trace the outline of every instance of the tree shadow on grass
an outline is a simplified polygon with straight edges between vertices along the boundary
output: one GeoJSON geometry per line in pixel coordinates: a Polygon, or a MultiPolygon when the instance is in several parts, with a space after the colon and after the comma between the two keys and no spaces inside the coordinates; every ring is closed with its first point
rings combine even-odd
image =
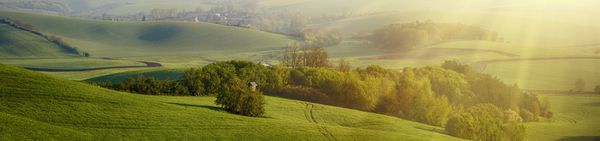
{"type": "Polygon", "coordinates": [[[182,103],[169,103],[167,104],[179,105],[177,106],[192,107],[201,108],[205,108],[216,111],[222,111],[227,112],[226,110],[220,107],[215,106],[201,105],[188,104],[182,103]]]}
{"type": "Polygon", "coordinates": [[[571,136],[567,137],[564,137],[557,140],[558,141],[600,141],[600,136],[571,136]]]}
{"type": "MultiPolygon", "coordinates": [[[[215,106],[201,105],[188,104],[182,103],[168,103],[166,104],[171,104],[181,106],[187,107],[204,108],[209,109],[214,111],[218,111],[222,112],[231,113],[224,109],[225,108],[215,106]]],[[[263,116],[265,115],[257,117],[258,118],[271,118],[273,117],[263,116]]],[[[232,114],[234,114],[233,112],[232,114]]]]}

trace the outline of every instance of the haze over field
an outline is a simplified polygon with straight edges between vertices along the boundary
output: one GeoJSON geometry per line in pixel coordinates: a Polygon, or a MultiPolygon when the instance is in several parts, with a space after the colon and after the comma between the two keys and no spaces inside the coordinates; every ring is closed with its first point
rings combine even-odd
{"type": "Polygon", "coordinates": [[[594,0],[278,0],[0,0],[0,140],[329,140],[455,140],[500,141],[542,140],[577,141],[600,140],[600,13],[600,1],[594,0]]]}

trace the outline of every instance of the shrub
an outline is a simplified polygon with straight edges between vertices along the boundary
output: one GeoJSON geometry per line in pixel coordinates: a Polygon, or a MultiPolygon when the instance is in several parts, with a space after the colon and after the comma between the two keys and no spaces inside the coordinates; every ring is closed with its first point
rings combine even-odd
{"type": "Polygon", "coordinates": [[[523,120],[523,121],[528,122],[534,122],[539,120],[538,116],[529,111],[530,110],[525,109],[521,109],[520,115],[523,120]]]}
{"type": "Polygon", "coordinates": [[[526,135],[526,130],[524,125],[519,122],[515,121],[511,121],[504,124],[503,124],[502,128],[505,136],[507,140],[512,141],[523,141],[526,135]]]}
{"type": "MultiPolygon", "coordinates": [[[[191,68],[187,70],[186,70],[182,76],[181,75],[180,82],[183,84],[179,87],[183,87],[188,90],[185,91],[189,92],[191,95],[195,96],[202,95],[200,94],[204,93],[204,85],[202,82],[202,72],[200,68],[191,68]]],[[[184,89],[182,88],[174,88],[177,89],[184,89]]]]}
{"type": "Polygon", "coordinates": [[[247,116],[256,117],[263,115],[265,111],[264,108],[264,97],[262,93],[255,91],[253,91],[246,87],[239,78],[233,78],[226,83],[226,85],[223,85],[223,91],[219,91],[215,103],[222,106],[226,110],[232,113],[243,115],[247,116]]]}
{"type": "Polygon", "coordinates": [[[458,115],[451,118],[446,125],[446,129],[450,135],[467,139],[479,141],[493,141],[514,140],[519,141],[524,139],[525,135],[525,128],[520,122],[516,121],[504,122],[503,112],[497,107],[491,104],[479,104],[469,108],[466,112],[458,115]]]}

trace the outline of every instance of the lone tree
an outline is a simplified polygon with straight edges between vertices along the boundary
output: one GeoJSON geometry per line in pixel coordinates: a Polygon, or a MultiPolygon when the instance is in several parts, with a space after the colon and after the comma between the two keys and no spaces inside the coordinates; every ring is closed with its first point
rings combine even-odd
{"type": "Polygon", "coordinates": [[[262,115],[265,113],[264,104],[265,106],[264,97],[261,92],[252,90],[248,87],[238,78],[233,78],[223,86],[223,91],[218,92],[216,101],[214,102],[218,105],[220,105],[229,112],[246,116],[257,117],[262,115]]]}
{"type": "Polygon", "coordinates": [[[578,78],[575,82],[575,91],[580,92],[586,91],[585,90],[585,86],[586,88],[585,84],[586,86],[585,80],[581,79],[583,78],[578,78]]]}
{"type": "Polygon", "coordinates": [[[600,85],[597,85],[594,90],[594,91],[596,94],[600,94],[600,85]]]}
{"type": "Polygon", "coordinates": [[[339,60],[339,64],[338,67],[339,71],[344,72],[349,72],[351,68],[350,63],[345,59],[343,58],[339,60]]]}

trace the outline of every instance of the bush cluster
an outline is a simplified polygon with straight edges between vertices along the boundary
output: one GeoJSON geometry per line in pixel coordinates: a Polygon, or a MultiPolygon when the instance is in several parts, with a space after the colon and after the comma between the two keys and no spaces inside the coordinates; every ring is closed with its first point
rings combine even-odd
{"type": "Polygon", "coordinates": [[[406,50],[446,41],[465,40],[477,40],[498,41],[502,41],[503,39],[498,37],[498,33],[478,27],[459,24],[439,23],[433,22],[428,20],[423,22],[418,21],[413,23],[396,24],[392,24],[376,30],[369,36],[363,37],[370,41],[376,47],[393,50],[406,50]]]}

